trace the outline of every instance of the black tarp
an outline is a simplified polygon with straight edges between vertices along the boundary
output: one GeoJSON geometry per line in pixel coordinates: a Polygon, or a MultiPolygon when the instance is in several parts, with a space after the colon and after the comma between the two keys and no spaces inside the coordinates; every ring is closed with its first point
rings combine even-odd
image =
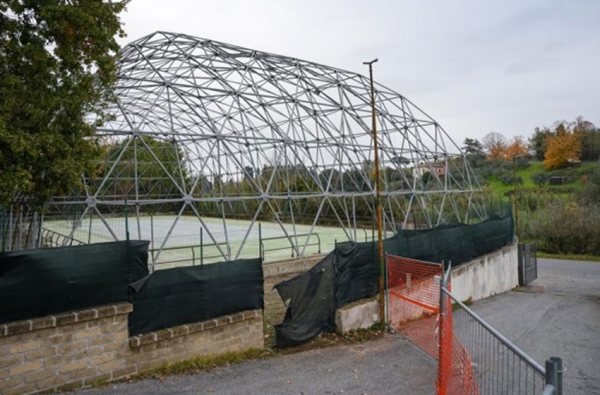
{"type": "Polygon", "coordinates": [[[451,261],[453,268],[477,257],[494,251],[511,243],[514,237],[514,227],[512,215],[506,215],[502,217],[493,216],[479,223],[471,225],[443,225],[429,230],[401,230],[393,237],[385,241],[385,251],[390,254],[430,262],[444,262],[447,266],[451,261]]]}
{"type": "Polygon", "coordinates": [[[348,243],[337,244],[335,251],[335,265],[337,274],[336,281],[337,286],[336,303],[337,306],[342,306],[357,300],[373,296],[378,292],[379,265],[377,263],[378,256],[377,243],[372,242],[362,243],[348,243]]]}
{"type": "Polygon", "coordinates": [[[280,283],[275,286],[287,307],[286,316],[283,323],[275,326],[277,347],[286,347],[299,344],[314,337],[324,329],[329,330],[335,328],[335,282],[334,264],[335,256],[333,251],[307,272],[286,281],[280,283]]]}
{"type": "MultiPolygon", "coordinates": [[[[323,330],[332,330],[335,322],[335,311],[346,304],[378,294],[379,266],[376,242],[354,243],[349,242],[337,245],[334,251],[328,255],[307,273],[299,275],[275,286],[287,307],[284,322],[276,326],[276,343],[278,347],[297,345],[311,339],[323,330]]],[[[501,217],[494,216],[475,225],[445,225],[427,230],[403,230],[394,236],[384,241],[384,249],[386,253],[430,262],[451,262],[454,267],[480,256],[495,251],[512,242],[514,235],[514,228],[512,214],[501,217]]]]}
{"type": "Polygon", "coordinates": [[[263,309],[264,299],[262,260],[259,258],[217,263],[201,266],[176,268],[156,271],[146,278],[132,285],[131,301],[135,307],[129,317],[130,336],[200,321],[246,310],[263,309]]]}
{"type": "Polygon", "coordinates": [[[50,249],[41,249],[4,253],[0,254],[0,323],[22,320],[102,305],[129,301],[129,284],[147,275],[148,241],[122,241],[116,242],[50,249]]]}

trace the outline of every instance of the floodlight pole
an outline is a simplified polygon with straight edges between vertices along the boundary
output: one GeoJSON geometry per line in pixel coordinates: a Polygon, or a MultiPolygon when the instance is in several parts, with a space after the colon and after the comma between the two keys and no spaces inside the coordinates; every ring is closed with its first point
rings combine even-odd
{"type": "Polygon", "coordinates": [[[377,130],[376,125],[376,118],[375,97],[373,75],[373,70],[372,65],[379,60],[375,59],[369,62],[364,62],[362,63],[369,66],[371,93],[372,123],[372,127],[374,150],[374,157],[375,175],[376,181],[375,185],[376,193],[376,203],[378,238],[379,276],[379,309],[380,323],[385,324],[385,299],[384,278],[385,274],[383,238],[381,196],[380,163],[379,163],[377,130]]]}

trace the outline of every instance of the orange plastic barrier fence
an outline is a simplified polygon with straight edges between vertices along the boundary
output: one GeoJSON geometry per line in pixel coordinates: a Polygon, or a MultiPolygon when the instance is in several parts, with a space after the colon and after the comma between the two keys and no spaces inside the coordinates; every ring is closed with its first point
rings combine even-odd
{"type": "MultiPolygon", "coordinates": [[[[436,386],[438,395],[474,395],[479,393],[474,374],[472,361],[467,351],[454,334],[453,327],[451,297],[441,292],[443,272],[443,265],[387,255],[388,289],[388,325],[430,355],[438,360],[438,375],[436,386]],[[440,302],[444,303],[444,309],[440,309],[440,302]]],[[[445,287],[450,290],[450,283],[445,287]]]]}
{"type": "Polygon", "coordinates": [[[442,264],[436,264],[387,255],[388,279],[388,324],[395,330],[403,334],[406,338],[435,358],[438,358],[439,350],[438,342],[439,336],[436,329],[438,322],[440,298],[440,283],[443,272],[442,264]]]}

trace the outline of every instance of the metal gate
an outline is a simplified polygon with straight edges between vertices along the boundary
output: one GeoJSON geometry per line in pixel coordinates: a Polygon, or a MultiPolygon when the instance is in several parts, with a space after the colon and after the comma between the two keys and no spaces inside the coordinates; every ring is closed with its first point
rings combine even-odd
{"type": "Polygon", "coordinates": [[[537,265],[536,244],[527,244],[519,243],[518,247],[518,255],[519,285],[524,286],[529,284],[537,278],[537,265]]]}
{"type": "Polygon", "coordinates": [[[537,278],[537,265],[536,244],[527,244],[519,243],[519,286],[523,286],[529,284],[537,278]]]}

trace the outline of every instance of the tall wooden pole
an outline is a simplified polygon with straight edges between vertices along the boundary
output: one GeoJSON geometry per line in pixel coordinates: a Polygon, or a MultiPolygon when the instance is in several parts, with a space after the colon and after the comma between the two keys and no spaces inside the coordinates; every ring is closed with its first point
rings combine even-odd
{"type": "Polygon", "coordinates": [[[381,323],[385,324],[385,291],[384,286],[385,270],[384,257],[383,234],[383,222],[381,200],[381,188],[380,167],[378,151],[378,142],[376,122],[375,94],[374,90],[373,71],[372,65],[379,60],[375,59],[372,61],[362,63],[369,66],[371,93],[372,121],[372,127],[374,150],[374,157],[375,175],[376,181],[375,185],[376,191],[376,206],[377,218],[378,240],[379,274],[379,314],[381,323]]]}

